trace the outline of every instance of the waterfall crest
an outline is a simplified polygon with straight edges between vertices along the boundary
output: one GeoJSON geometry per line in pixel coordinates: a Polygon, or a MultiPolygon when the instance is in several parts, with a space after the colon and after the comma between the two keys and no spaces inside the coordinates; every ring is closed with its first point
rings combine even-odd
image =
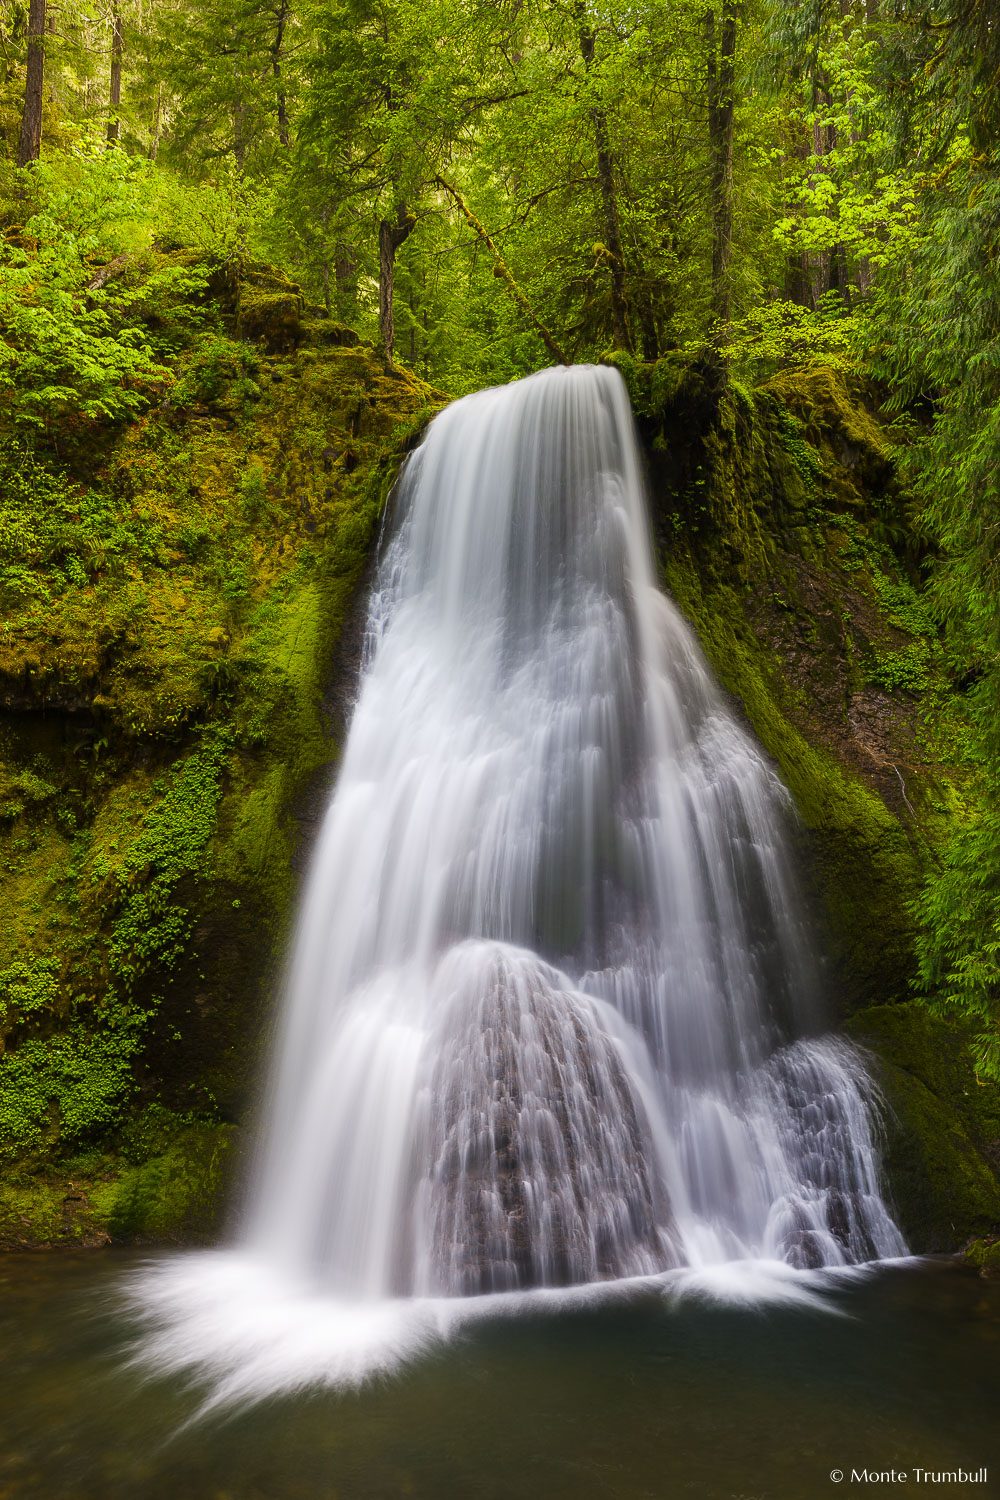
{"type": "Polygon", "coordinates": [[[871,1087],[852,1047],[819,1034],[815,979],[782,837],[789,799],[776,775],[716,690],[692,632],[656,584],[637,444],[624,384],[612,368],[556,369],[457,401],[434,420],[396,487],[394,523],[373,588],[356,710],[302,902],[260,1152],[236,1249],[243,1271],[165,1270],[139,1296],[160,1331],[150,1357],[165,1367],[228,1370],[229,1392],[317,1365],[335,1380],[371,1370],[370,1348],[351,1320],[393,1302],[453,1309],[532,1289],[568,1288],[767,1262],[784,1278],[906,1253],[879,1193],[871,1087]],[[289,1301],[293,1288],[342,1311],[339,1363],[320,1349],[322,1318],[289,1301]],[[260,1307],[280,1305],[290,1351],[267,1362],[260,1307]]]}

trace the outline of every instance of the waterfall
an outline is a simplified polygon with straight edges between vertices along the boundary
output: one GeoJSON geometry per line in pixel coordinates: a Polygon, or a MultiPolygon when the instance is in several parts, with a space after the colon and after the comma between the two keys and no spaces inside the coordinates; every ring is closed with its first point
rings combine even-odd
{"type": "MultiPolygon", "coordinates": [[[[555,369],[457,401],[436,418],[401,476],[371,602],[356,710],[302,901],[264,1126],[236,1251],[276,1285],[297,1287],[345,1308],[571,1287],[751,1262],[781,1263],[791,1271],[850,1266],[906,1252],[879,1194],[870,1082],[848,1043],[822,1036],[815,975],[784,842],[788,793],[714,685],[692,632],[656,584],[637,443],[624,385],[614,369],[555,369]]],[[[156,1293],[162,1330],[170,1294],[162,1280],[156,1293]]]]}

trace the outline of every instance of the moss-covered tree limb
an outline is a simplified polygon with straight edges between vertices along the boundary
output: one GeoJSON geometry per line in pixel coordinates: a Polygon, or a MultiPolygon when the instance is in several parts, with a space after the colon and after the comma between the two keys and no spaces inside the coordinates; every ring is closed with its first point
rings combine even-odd
{"type": "Polygon", "coordinates": [[[452,198],[469,225],[491,253],[495,266],[495,272],[505,283],[512,297],[525,313],[550,352],[559,363],[569,366],[572,362],[547,327],[538,316],[515,281],[492,239],[485,228],[468,207],[455,187],[439,175],[435,180],[452,198]]]}

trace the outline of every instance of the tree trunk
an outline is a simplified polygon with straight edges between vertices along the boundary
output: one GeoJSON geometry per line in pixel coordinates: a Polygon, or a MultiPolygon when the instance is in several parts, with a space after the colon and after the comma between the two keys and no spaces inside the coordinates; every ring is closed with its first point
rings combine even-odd
{"type": "Polygon", "coordinates": [[[124,43],[123,25],[121,15],[115,10],[112,17],[113,25],[109,105],[109,115],[107,129],[107,140],[109,144],[115,143],[119,140],[120,130],[120,122],[119,113],[121,96],[122,62],[124,43]]]}
{"type": "Polygon", "coordinates": [[[394,266],[396,252],[416,226],[416,219],[406,211],[405,204],[399,203],[397,207],[395,220],[384,219],[380,222],[378,231],[379,253],[379,264],[380,336],[389,364],[393,362],[394,346],[394,323],[393,304],[394,266]]]}
{"type": "Polygon", "coordinates": [[[732,249],[732,204],[735,71],[737,21],[737,0],[723,0],[721,37],[716,53],[715,12],[709,11],[706,18],[708,38],[708,101],[710,157],[710,194],[712,225],[712,309],[715,326],[715,341],[720,344],[726,341],[731,312],[730,268],[732,249]]]}
{"type": "MultiPolygon", "coordinates": [[[[46,19],[46,32],[50,35],[54,35],[56,30],[56,21],[55,16],[49,9],[46,19]]],[[[48,104],[55,104],[55,91],[51,81],[51,72],[48,93],[48,104]]]]}
{"type": "Polygon", "coordinates": [[[852,302],[849,273],[846,249],[842,242],[838,242],[831,248],[829,262],[829,290],[839,292],[844,305],[847,311],[851,312],[852,302]]]}
{"type": "Polygon", "coordinates": [[[277,88],[276,98],[279,140],[282,146],[287,148],[290,143],[286,98],[281,79],[281,51],[288,10],[287,0],[280,0],[276,18],[276,30],[274,42],[270,50],[272,70],[277,88]]]}
{"type": "MultiPolygon", "coordinates": [[[[602,106],[596,106],[589,111],[594,128],[597,163],[597,173],[602,203],[603,225],[611,283],[612,333],[615,347],[631,352],[634,348],[628,324],[625,265],[606,113],[602,106]]],[[[579,29],[580,47],[585,69],[589,72],[595,58],[595,37],[582,0],[576,0],[575,14],[579,29]]]]}
{"type": "Polygon", "coordinates": [[[162,106],[162,95],[161,86],[157,86],[156,108],[153,135],[148,154],[148,159],[155,161],[157,157],[161,130],[162,106]]]}
{"type": "Polygon", "coordinates": [[[244,132],[244,117],[242,103],[238,102],[234,105],[233,114],[233,141],[234,159],[238,172],[242,174],[244,167],[246,151],[244,132]]]}
{"type": "MultiPolygon", "coordinates": [[[[809,253],[804,249],[789,248],[784,269],[784,295],[787,300],[810,310],[814,307],[809,253]]],[[[805,174],[810,152],[809,134],[800,122],[793,120],[788,125],[789,137],[787,155],[792,164],[793,173],[805,174]]],[[[803,203],[796,198],[785,201],[785,210],[794,219],[803,217],[803,203]]]]}
{"type": "Polygon", "coordinates": [[[26,82],[18,146],[17,165],[23,167],[38,159],[40,153],[44,73],[44,37],[46,14],[46,0],[30,0],[28,31],[26,82]]]}
{"type": "Polygon", "coordinates": [[[237,27],[233,40],[233,54],[232,73],[235,87],[232,110],[233,130],[233,148],[234,158],[238,173],[242,176],[246,154],[245,113],[244,96],[245,84],[241,79],[242,35],[237,27]]]}
{"type": "Polygon", "coordinates": [[[813,301],[809,255],[804,251],[789,251],[785,265],[784,280],[784,295],[786,300],[811,310],[814,305],[813,301]]]}
{"type": "Polygon", "coordinates": [[[642,342],[642,360],[652,363],[659,357],[659,337],[652,305],[648,299],[644,297],[640,319],[642,342]]]}

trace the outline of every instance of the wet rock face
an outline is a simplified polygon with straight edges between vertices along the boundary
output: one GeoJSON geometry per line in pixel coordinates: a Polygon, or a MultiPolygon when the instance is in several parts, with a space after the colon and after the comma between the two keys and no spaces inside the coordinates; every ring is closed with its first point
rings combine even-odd
{"type": "Polygon", "coordinates": [[[456,951],[451,979],[455,994],[442,1030],[444,1041],[433,1087],[432,1168],[427,1184],[431,1253],[440,1289],[466,1294],[579,1283],[664,1269],[671,1259],[657,1225],[654,1151],[644,1116],[595,1002],[571,990],[567,979],[529,955],[521,957],[484,945],[464,945],[456,951]]]}

